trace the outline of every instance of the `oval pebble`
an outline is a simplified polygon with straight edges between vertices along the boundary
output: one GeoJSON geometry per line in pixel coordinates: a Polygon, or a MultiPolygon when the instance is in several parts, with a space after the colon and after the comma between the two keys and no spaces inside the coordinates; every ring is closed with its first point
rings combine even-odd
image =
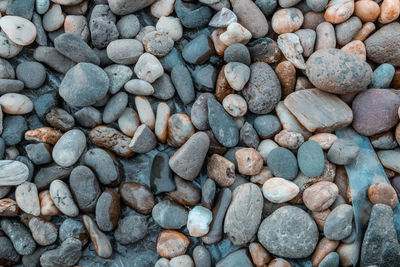
{"type": "Polygon", "coordinates": [[[59,180],[54,180],[50,185],[50,190],[49,188],[50,195],[56,207],[64,214],[70,217],[74,217],[78,215],[79,214],[79,210],[75,203],[73,198],[71,192],[68,187],[63,181],[59,180]]]}
{"type": "Polygon", "coordinates": [[[58,141],[54,147],[52,152],[52,156],[55,162],[59,165],[64,167],[68,167],[73,165],[79,158],[82,154],[86,147],[86,138],[85,134],[81,131],[77,129],[73,129],[65,133],[58,141]]]}
{"type": "Polygon", "coordinates": [[[37,32],[36,28],[34,24],[28,20],[24,18],[16,16],[3,16],[0,20],[0,27],[10,39],[12,41],[18,45],[25,46],[33,43],[36,37],[37,32]]]}

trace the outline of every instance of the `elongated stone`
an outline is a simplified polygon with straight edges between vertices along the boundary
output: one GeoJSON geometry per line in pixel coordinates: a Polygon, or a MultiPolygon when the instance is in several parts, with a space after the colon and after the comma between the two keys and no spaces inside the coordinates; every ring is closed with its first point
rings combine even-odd
{"type": "Polygon", "coordinates": [[[112,254],[112,247],[110,242],[107,237],[104,233],[100,231],[95,222],[87,215],[83,215],[83,221],[86,228],[95,247],[96,252],[100,257],[105,258],[109,258],[112,254]]]}
{"type": "Polygon", "coordinates": [[[52,199],[56,207],[64,214],[68,216],[73,217],[77,216],[79,214],[79,210],[74,201],[71,193],[68,187],[63,181],[59,180],[56,180],[51,183],[49,191],[52,199]]]}
{"type": "Polygon", "coordinates": [[[19,207],[25,212],[29,214],[31,214],[35,216],[39,216],[40,214],[40,207],[37,188],[35,184],[33,183],[28,182],[24,182],[16,188],[15,195],[16,200],[19,207]]]}
{"type": "Polygon", "coordinates": [[[18,185],[22,183],[28,179],[29,174],[29,170],[27,166],[23,163],[18,161],[10,160],[0,160],[0,186],[5,186],[18,185]]]}

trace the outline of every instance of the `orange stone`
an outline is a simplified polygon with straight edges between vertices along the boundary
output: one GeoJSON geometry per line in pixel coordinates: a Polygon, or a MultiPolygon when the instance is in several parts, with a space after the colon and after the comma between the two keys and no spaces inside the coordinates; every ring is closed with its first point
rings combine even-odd
{"type": "Polygon", "coordinates": [[[42,216],[51,216],[59,214],[60,212],[56,206],[55,205],[50,195],[49,190],[45,190],[39,193],[39,198],[41,210],[40,211],[42,216]]]}
{"type": "Polygon", "coordinates": [[[399,0],[384,0],[381,5],[381,10],[380,15],[378,21],[383,24],[386,24],[391,22],[395,20],[399,17],[400,11],[400,4],[399,0]]]}
{"type": "Polygon", "coordinates": [[[260,244],[256,242],[252,242],[249,246],[249,251],[253,262],[257,267],[261,267],[266,265],[272,258],[271,256],[265,248],[260,244]]]}
{"type": "Polygon", "coordinates": [[[219,102],[222,102],[225,97],[230,94],[232,94],[235,92],[230,86],[225,76],[224,70],[225,66],[225,64],[221,69],[218,75],[216,85],[216,97],[219,102]]]}
{"type": "Polygon", "coordinates": [[[324,16],[325,20],[333,24],[338,24],[344,22],[348,19],[350,18],[354,11],[354,0],[337,0],[335,1],[330,1],[328,5],[327,6],[324,16]]]}
{"type": "Polygon", "coordinates": [[[366,61],[366,50],[365,46],[363,42],[359,40],[353,40],[341,48],[341,50],[354,55],[360,59],[364,61],[366,61]]]}
{"type": "Polygon", "coordinates": [[[375,1],[371,0],[360,0],[355,3],[355,10],[354,12],[356,16],[360,18],[361,21],[366,22],[375,22],[378,17],[380,13],[380,8],[378,4],[375,1]]]}
{"type": "Polygon", "coordinates": [[[215,50],[219,56],[223,55],[224,53],[224,52],[228,46],[225,45],[220,39],[220,35],[226,31],[227,30],[223,28],[219,28],[215,30],[214,30],[211,35],[211,39],[213,42],[215,50]]]}
{"type": "Polygon", "coordinates": [[[287,261],[283,259],[279,258],[275,258],[275,259],[271,261],[268,265],[268,267],[293,267],[293,265],[287,261]]]}
{"type": "Polygon", "coordinates": [[[150,214],[153,208],[156,203],[155,202],[154,197],[150,190],[145,186],[138,183],[132,182],[127,182],[120,185],[120,191],[121,197],[124,203],[139,213],[147,215],[150,214]]]}
{"type": "Polygon", "coordinates": [[[319,241],[319,242],[314,252],[311,260],[312,264],[312,266],[318,266],[325,257],[331,252],[335,251],[339,244],[339,241],[335,240],[331,240],[325,237],[319,241]]]}
{"type": "Polygon", "coordinates": [[[184,255],[188,247],[190,242],[188,238],[186,236],[179,232],[172,230],[163,230],[165,231],[161,232],[157,240],[157,253],[162,257],[170,259],[171,258],[179,256],[184,255]]]}
{"type": "Polygon", "coordinates": [[[41,127],[43,128],[38,128],[33,130],[29,130],[25,132],[25,139],[29,141],[33,141],[46,143],[51,144],[56,144],[57,142],[61,137],[63,135],[61,131],[55,129],[50,127],[41,127]]]}
{"type": "Polygon", "coordinates": [[[256,149],[252,148],[243,148],[237,151],[236,150],[235,156],[237,161],[238,167],[238,169],[241,174],[248,175],[256,175],[260,173],[263,167],[263,159],[260,154],[256,149]]]}
{"type": "Polygon", "coordinates": [[[367,39],[370,34],[374,31],[376,27],[374,23],[370,22],[366,22],[368,23],[363,24],[362,28],[359,31],[353,38],[353,40],[358,40],[363,41],[367,39]]]}
{"type": "Polygon", "coordinates": [[[281,85],[282,89],[282,98],[284,98],[288,95],[293,92],[295,87],[296,81],[296,69],[292,63],[288,61],[281,61],[283,62],[279,63],[275,69],[275,71],[277,75],[281,85]]]}
{"type": "Polygon", "coordinates": [[[236,177],[235,172],[235,165],[230,161],[224,157],[217,154],[213,154],[210,158],[207,163],[207,175],[216,182],[219,186],[223,187],[227,187],[231,186],[234,182],[236,177]]]}
{"type": "Polygon", "coordinates": [[[384,204],[388,205],[393,208],[392,209],[396,208],[398,198],[395,189],[390,185],[391,184],[378,182],[379,183],[372,184],[368,189],[368,197],[371,202],[373,205],[378,204],[384,204]]]}

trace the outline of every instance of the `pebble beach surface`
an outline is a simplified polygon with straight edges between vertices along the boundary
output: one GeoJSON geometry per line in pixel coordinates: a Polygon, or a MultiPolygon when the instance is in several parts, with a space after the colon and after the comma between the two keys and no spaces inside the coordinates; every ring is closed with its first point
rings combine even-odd
{"type": "Polygon", "coordinates": [[[400,194],[400,0],[48,0],[2,0],[0,8],[0,266],[121,266],[190,267],[300,267],[400,266],[400,211],[398,202],[400,194]]]}

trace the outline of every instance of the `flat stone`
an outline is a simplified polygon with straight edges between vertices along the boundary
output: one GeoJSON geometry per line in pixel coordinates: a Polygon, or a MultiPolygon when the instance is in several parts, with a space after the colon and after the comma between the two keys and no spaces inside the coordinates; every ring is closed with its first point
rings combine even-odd
{"type": "Polygon", "coordinates": [[[352,230],[353,213],[353,209],[351,205],[343,204],[333,209],[331,213],[327,217],[324,227],[324,234],[328,239],[335,240],[341,240],[347,237],[351,234],[352,230]]]}
{"type": "Polygon", "coordinates": [[[298,172],[298,167],[296,158],[293,153],[289,150],[281,147],[277,147],[272,150],[268,155],[267,164],[272,173],[277,177],[281,177],[289,180],[293,180],[296,176],[298,172]]]}
{"type": "Polygon", "coordinates": [[[147,235],[148,229],[148,225],[145,217],[137,215],[131,215],[119,220],[117,229],[115,230],[114,235],[115,239],[121,244],[125,245],[130,244],[137,242],[142,239],[147,235]]]}
{"type": "Polygon", "coordinates": [[[128,103],[128,96],[129,95],[124,92],[118,92],[110,98],[104,108],[103,115],[103,122],[108,124],[115,121],[121,116],[125,109],[128,103]]]}
{"type": "Polygon", "coordinates": [[[52,162],[51,149],[52,149],[50,145],[48,144],[43,143],[39,143],[37,144],[30,144],[25,147],[25,150],[29,159],[35,164],[39,165],[43,164],[50,163],[52,162]]]}
{"type": "Polygon", "coordinates": [[[50,189],[49,189],[51,197],[54,202],[55,206],[64,214],[70,217],[74,217],[78,215],[79,214],[79,210],[75,203],[73,198],[71,192],[68,187],[63,181],[59,180],[54,180],[50,185],[50,189]]]}
{"type": "Polygon", "coordinates": [[[194,101],[195,97],[195,93],[193,83],[192,77],[190,73],[187,68],[183,65],[179,64],[174,66],[171,72],[171,79],[174,86],[180,98],[184,104],[188,104],[194,101]]]}
{"type": "Polygon", "coordinates": [[[247,253],[246,249],[241,249],[236,251],[229,254],[225,257],[216,263],[216,267],[226,267],[233,266],[237,264],[244,267],[249,267],[253,266],[252,262],[250,258],[247,253]]]}
{"type": "Polygon", "coordinates": [[[261,138],[270,138],[275,135],[275,134],[281,130],[281,124],[279,120],[276,116],[272,115],[265,115],[261,116],[257,116],[254,121],[254,127],[258,134],[261,138]]]}
{"type": "Polygon", "coordinates": [[[299,168],[301,172],[307,176],[312,177],[320,176],[323,172],[324,168],[324,161],[325,157],[321,147],[317,142],[309,140],[301,145],[298,151],[297,156],[299,168]]]}
{"type": "Polygon", "coordinates": [[[121,38],[121,39],[125,39],[134,38],[138,33],[140,31],[141,25],[136,15],[132,14],[128,15],[126,15],[121,17],[118,21],[116,25],[121,38]]]}
{"type": "Polygon", "coordinates": [[[246,122],[245,123],[240,130],[240,143],[244,145],[244,146],[251,147],[257,149],[260,141],[259,138],[259,137],[256,131],[250,123],[246,122]]]}
{"type": "Polygon", "coordinates": [[[152,85],[153,89],[153,93],[152,95],[157,98],[163,100],[167,100],[173,97],[175,93],[175,88],[173,84],[169,75],[165,73],[155,81],[154,81],[152,85]]]}
{"type": "Polygon", "coordinates": [[[52,244],[57,240],[58,234],[58,230],[56,226],[52,223],[47,221],[46,220],[39,217],[34,217],[29,220],[29,224],[28,225],[34,239],[39,245],[43,246],[47,246],[52,244]]]}
{"type": "Polygon", "coordinates": [[[23,163],[18,161],[10,160],[0,160],[0,186],[5,186],[18,185],[22,183],[28,179],[29,174],[29,170],[27,166],[23,163]]]}
{"type": "Polygon", "coordinates": [[[305,90],[297,91],[289,95],[284,101],[285,105],[296,118],[308,131],[313,132],[317,131],[320,132],[329,132],[349,125],[353,119],[353,112],[345,103],[336,96],[328,93],[323,92],[317,89],[305,90]],[[333,109],[336,112],[332,112],[333,109]]]}
{"type": "Polygon", "coordinates": [[[258,239],[263,246],[271,253],[275,255],[294,259],[307,257],[311,255],[317,245],[318,239],[318,228],[314,221],[306,212],[299,208],[292,206],[285,206],[278,209],[265,219],[262,222],[258,231],[258,239]]]}
{"type": "Polygon", "coordinates": [[[24,182],[18,186],[17,187],[15,191],[15,198],[18,205],[24,212],[35,216],[39,216],[40,214],[40,207],[37,188],[35,184],[33,183],[28,182],[24,182]]]}
{"type": "Polygon", "coordinates": [[[96,65],[100,65],[100,60],[98,56],[94,52],[86,43],[83,39],[71,33],[64,33],[57,37],[54,41],[55,48],[62,54],[73,61],[78,63],[83,62],[91,63],[96,65]]]}
{"type": "Polygon", "coordinates": [[[45,64],[60,73],[66,74],[76,63],[74,62],[70,59],[57,51],[57,49],[53,47],[43,46],[39,46],[39,47],[35,49],[34,56],[33,54],[34,59],[45,64]]]}
{"type": "Polygon", "coordinates": [[[2,30],[7,36],[11,41],[18,45],[25,46],[33,43],[36,37],[37,32],[36,28],[32,22],[25,18],[18,16],[12,16],[3,16],[0,20],[0,26],[2,30]]]}
{"type": "Polygon", "coordinates": [[[157,224],[166,229],[175,229],[179,230],[186,225],[188,217],[188,213],[184,207],[170,200],[163,200],[155,205],[152,211],[152,217],[157,224]]]}
{"type": "Polygon", "coordinates": [[[81,244],[86,244],[88,241],[89,237],[84,225],[81,221],[75,220],[70,218],[66,218],[60,226],[59,231],[59,238],[61,242],[63,242],[69,238],[73,238],[78,239],[83,243],[81,244]]]}
{"type": "Polygon", "coordinates": [[[25,86],[29,88],[34,89],[39,88],[44,82],[46,78],[46,73],[45,69],[43,65],[37,62],[29,61],[22,63],[18,65],[16,69],[16,73],[17,79],[23,82],[24,82],[25,86]]]}

